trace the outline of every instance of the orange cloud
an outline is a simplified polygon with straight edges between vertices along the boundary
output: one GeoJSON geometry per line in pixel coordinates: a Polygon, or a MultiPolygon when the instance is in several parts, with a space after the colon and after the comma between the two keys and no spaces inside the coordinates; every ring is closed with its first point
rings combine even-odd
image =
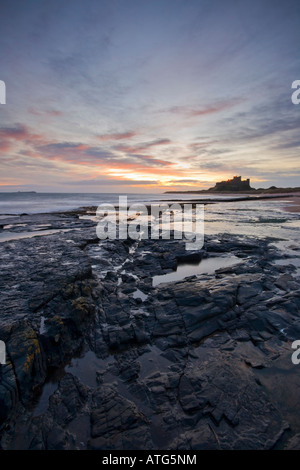
{"type": "MultiPolygon", "coordinates": [[[[33,164],[29,159],[39,159],[43,166],[52,161],[60,172],[63,164],[68,172],[84,175],[87,178],[103,177],[116,180],[125,184],[137,184],[141,185],[143,180],[154,183],[155,181],[165,185],[170,179],[190,177],[188,167],[178,166],[178,162],[172,162],[147,154],[143,154],[142,151],[156,146],[164,146],[170,143],[170,139],[160,139],[131,146],[119,145],[116,152],[116,147],[104,148],[83,143],[65,142],[60,142],[48,140],[41,134],[34,133],[26,125],[18,124],[11,127],[0,128],[0,153],[10,151],[13,158],[13,150],[25,163],[28,156],[28,163],[33,164]],[[25,145],[20,148],[20,143],[25,145]]],[[[132,136],[136,134],[131,132],[122,135],[132,136]]],[[[121,134],[113,135],[121,140],[121,134]]]]}

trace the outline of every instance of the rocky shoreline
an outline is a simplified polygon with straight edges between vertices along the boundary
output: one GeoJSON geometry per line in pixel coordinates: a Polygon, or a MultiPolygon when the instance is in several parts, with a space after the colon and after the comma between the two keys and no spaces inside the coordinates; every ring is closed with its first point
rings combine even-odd
{"type": "MultiPolygon", "coordinates": [[[[287,255],[282,265],[283,255],[274,245],[274,239],[260,240],[227,235],[207,236],[200,252],[186,252],[184,242],[179,240],[98,241],[94,222],[73,212],[65,213],[25,215],[1,219],[1,233],[10,232],[15,238],[1,243],[1,296],[0,339],[6,343],[7,363],[0,366],[0,443],[1,449],[165,449],[300,449],[300,405],[298,401],[300,386],[299,366],[292,364],[291,342],[300,338],[300,298],[299,275],[287,255]],[[219,259],[227,255],[234,256],[239,262],[209,273],[205,272],[176,281],[153,285],[153,278],[175,271],[179,264],[196,265],[201,260],[219,259]],[[26,232],[29,238],[19,238],[26,232]]],[[[299,247],[291,245],[290,250],[299,258],[299,247]]]]}

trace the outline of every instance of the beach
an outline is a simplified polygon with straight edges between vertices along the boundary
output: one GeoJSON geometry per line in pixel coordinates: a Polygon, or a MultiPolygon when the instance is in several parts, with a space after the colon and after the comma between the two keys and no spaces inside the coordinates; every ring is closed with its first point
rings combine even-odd
{"type": "Polygon", "coordinates": [[[292,209],[299,197],[290,200],[217,202],[205,205],[205,224],[204,243],[201,249],[187,251],[184,239],[152,240],[150,231],[147,239],[98,240],[94,209],[87,209],[0,216],[1,302],[0,338],[6,344],[7,362],[0,366],[1,448],[5,449],[186,450],[215,449],[291,449],[299,447],[299,367],[292,362],[292,342],[300,339],[299,242],[299,214],[292,209]]]}
{"type": "Polygon", "coordinates": [[[291,212],[295,212],[299,213],[300,211],[300,195],[298,194],[299,195],[294,195],[291,199],[291,204],[285,208],[286,210],[291,212]]]}

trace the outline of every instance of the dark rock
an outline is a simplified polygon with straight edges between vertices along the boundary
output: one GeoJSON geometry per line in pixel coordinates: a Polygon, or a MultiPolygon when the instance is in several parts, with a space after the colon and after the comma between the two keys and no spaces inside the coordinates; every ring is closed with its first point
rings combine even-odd
{"type": "MultiPolygon", "coordinates": [[[[6,449],[98,449],[111,450],[140,449],[270,449],[279,447],[298,448],[298,429],[284,394],[287,374],[297,390],[297,375],[291,360],[290,341],[300,338],[300,292],[293,267],[274,265],[273,258],[280,255],[265,240],[241,239],[228,235],[207,237],[202,250],[188,254],[181,240],[99,241],[95,235],[95,225],[71,214],[22,216],[27,231],[33,231],[42,223],[47,223],[47,228],[81,228],[72,231],[0,244],[2,278],[0,282],[1,301],[0,337],[7,346],[7,364],[0,366],[0,390],[1,448],[6,449]],[[174,271],[179,263],[196,263],[217,254],[230,253],[241,258],[243,262],[212,274],[188,277],[180,281],[152,287],[152,276],[174,271]],[[131,295],[138,289],[149,296],[146,300],[131,295]]],[[[19,233],[23,230],[18,224],[20,217],[7,221],[16,225],[13,230],[19,233]]]]}
{"type": "Polygon", "coordinates": [[[113,389],[109,387],[101,387],[95,391],[92,398],[91,433],[90,448],[99,450],[104,449],[118,450],[121,449],[134,449],[138,448],[149,449],[149,444],[151,441],[149,430],[149,423],[134,404],[121,396],[113,389]]]}
{"type": "Polygon", "coordinates": [[[240,305],[244,305],[245,304],[248,306],[257,302],[257,297],[262,291],[262,284],[259,282],[254,282],[252,283],[247,285],[242,285],[238,288],[237,301],[240,305]]]}
{"type": "Polygon", "coordinates": [[[294,283],[294,279],[291,275],[287,274],[282,274],[277,280],[276,278],[275,285],[278,287],[282,290],[287,291],[291,290],[289,286],[292,282],[292,286],[294,283]]]}
{"type": "Polygon", "coordinates": [[[288,441],[289,442],[285,445],[284,449],[287,450],[300,450],[300,433],[299,433],[295,435],[288,441]]]}

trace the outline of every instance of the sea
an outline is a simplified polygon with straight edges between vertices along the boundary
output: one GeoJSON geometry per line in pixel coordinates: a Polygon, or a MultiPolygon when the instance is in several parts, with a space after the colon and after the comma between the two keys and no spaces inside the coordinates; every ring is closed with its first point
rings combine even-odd
{"type": "Polygon", "coordinates": [[[126,196],[129,203],[133,203],[138,202],[145,203],[161,201],[175,201],[194,200],[199,199],[208,201],[218,199],[224,200],[241,198],[241,195],[230,195],[202,194],[158,193],[151,194],[147,193],[128,193],[57,193],[23,192],[0,192],[0,215],[16,215],[24,213],[28,214],[41,213],[45,213],[77,209],[82,207],[95,206],[105,203],[118,204],[120,196],[126,196]]]}
{"type": "Polygon", "coordinates": [[[165,194],[145,194],[95,193],[50,193],[16,192],[14,193],[0,193],[0,220],[14,215],[44,213],[73,210],[81,207],[98,206],[103,203],[118,205],[119,196],[127,196],[128,205],[138,202],[148,204],[157,204],[161,201],[168,202],[197,200],[201,199],[206,201],[204,213],[204,234],[211,235],[226,234],[241,237],[249,237],[258,239],[267,238],[273,241],[274,245],[285,253],[287,257],[293,257],[293,264],[300,268],[300,213],[287,211],[288,206],[293,204],[293,197],[278,198],[241,200],[241,195],[233,195],[165,194]]]}

